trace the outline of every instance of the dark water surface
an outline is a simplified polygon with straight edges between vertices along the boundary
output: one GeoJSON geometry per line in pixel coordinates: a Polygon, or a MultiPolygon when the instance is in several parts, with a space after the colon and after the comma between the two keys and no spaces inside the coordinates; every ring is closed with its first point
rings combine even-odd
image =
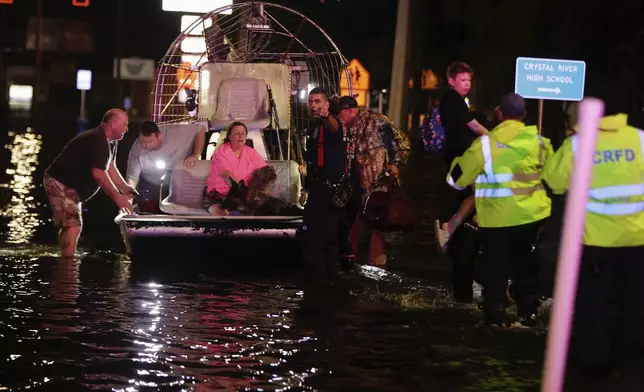
{"type": "MultiPolygon", "coordinates": [[[[389,271],[366,267],[341,277],[326,291],[316,291],[303,284],[294,268],[244,266],[232,272],[222,266],[238,264],[238,260],[173,260],[136,262],[125,257],[117,226],[112,221],[117,211],[102,194],[87,204],[81,255],[77,260],[58,260],[54,233],[41,184],[42,172],[71,134],[52,130],[43,136],[31,131],[13,134],[3,156],[0,192],[3,246],[0,258],[0,390],[111,390],[115,391],[184,390],[457,391],[538,391],[545,338],[544,326],[532,329],[505,331],[480,326],[480,314],[474,306],[454,305],[448,296],[449,260],[436,254],[431,225],[434,218],[445,217],[449,199],[439,164],[430,159],[410,164],[403,175],[407,190],[420,207],[423,224],[416,232],[389,236],[389,271]]],[[[628,369],[610,380],[611,391],[626,382],[624,390],[638,390],[628,369]]],[[[544,241],[545,271],[550,271],[556,242],[544,241]]],[[[572,377],[569,390],[591,390],[572,377]]],[[[127,154],[120,148],[119,164],[123,169],[127,154]]],[[[549,236],[557,238],[556,223],[549,236]]],[[[544,295],[550,289],[545,278],[544,295]]],[[[123,144],[131,143],[132,134],[123,144]]]]}

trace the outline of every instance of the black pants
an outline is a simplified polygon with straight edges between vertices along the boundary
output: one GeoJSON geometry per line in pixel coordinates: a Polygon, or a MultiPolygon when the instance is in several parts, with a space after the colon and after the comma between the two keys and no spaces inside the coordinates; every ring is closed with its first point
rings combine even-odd
{"type": "Polygon", "coordinates": [[[479,228],[482,253],[481,277],[484,289],[483,294],[483,309],[488,320],[495,323],[502,321],[509,302],[507,297],[508,279],[512,278],[512,292],[519,316],[526,316],[536,312],[539,298],[538,289],[539,259],[536,247],[539,231],[545,221],[540,221],[519,226],[496,228],[479,228]]]}
{"type": "Polygon", "coordinates": [[[341,219],[339,230],[339,237],[340,257],[346,257],[354,254],[350,240],[350,230],[355,222],[361,207],[361,190],[359,184],[353,187],[354,190],[351,198],[345,207],[343,219],[341,219]]]}
{"type": "Polygon", "coordinates": [[[311,274],[332,274],[336,272],[338,265],[340,241],[339,231],[344,219],[344,210],[334,207],[332,203],[332,193],[330,189],[316,179],[308,183],[309,196],[304,210],[302,239],[302,248],[304,261],[311,274]]]}
{"type": "MultiPolygon", "coordinates": [[[[448,251],[452,264],[452,283],[454,296],[457,301],[462,301],[467,302],[471,301],[473,296],[472,285],[476,276],[475,271],[475,267],[479,249],[479,235],[474,231],[461,225],[458,229],[454,232],[449,242],[448,251]]],[[[451,210],[452,214],[456,213],[463,201],[468,197],[474,195],[470,187],[458,193],[451,210]]],[[[467,219],[469,222],[475,214],[475,211],[467,219]]]]}
{"type": "Polygon", "coordinates": [[[573,358],[584,368],[591,370],[602,370],[609,366],[611,346],[609,337],[607,307],[615,292],[619,289],[621,309],[626,317],[621,324],[625,327],[625,347],[640,355],[644,353],[644,246],[623,248],[608,248],[584,246],[580,270],[573,333],[573,358]]]}

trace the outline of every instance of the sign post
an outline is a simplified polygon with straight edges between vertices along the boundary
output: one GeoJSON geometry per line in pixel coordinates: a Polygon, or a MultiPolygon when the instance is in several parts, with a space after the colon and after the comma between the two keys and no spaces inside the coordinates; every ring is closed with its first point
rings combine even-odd
{"type": "Polygon", "coordinates": [[[77,82],[76,80],[77,90],[81,90],[80,115],[80,120],[85,122],[86,116],[85,118],[86,96],[86,91],[91,90],[92,76],[92,71],[88,70],[78,70],[77,73],[77,82]]]}
{"type": "Polygon", "coordinates": [[[527,99],[539,99],[538,128],[541,135],[542,132],[543,100],[582,101],[584,94],[586,63],[582,61],[536,58],[518,57],[516,61],[515,86],[515,93],[527,99]]]}

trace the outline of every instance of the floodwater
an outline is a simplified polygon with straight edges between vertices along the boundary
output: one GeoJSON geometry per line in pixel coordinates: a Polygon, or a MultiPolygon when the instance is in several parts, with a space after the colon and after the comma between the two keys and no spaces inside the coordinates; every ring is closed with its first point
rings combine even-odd
{"type": "MultiPolygon", "coordinates": [[[[449,260],[436,254],[430,223],[437,217],[445,218],[449,194],[443,185],[440,164],[427,158],[410,164],[403,175],[404,185],[420,208],[423,224],[415,233],[389,235],[389,271],[366,267],[343,275],[322,293],[302,284],[293,268],[239,269],[233,272],[196,260],[174,260],[137,262],[125,256],[118,229],[112,220],[117,211],[101,194],[87,205],[81,255],[77,260],[58,260],[55,239],[41,184],[42,171],[71,135],[56,127],[43,135],[33,131],[10,134],[8,148],[3,152],[0,177],[0,213],[3,225],[0,267],[0,390],[210,391],[262,390],[325,391],[532,391],[539,390],[547,319],[544,315],[540,327],[507,331],[481,326],[477,307],[452,303],[448,296],[449,260]]],[[[567,390],[642,390],[636,379],[641,370],[625,366],[604,384],[569,377],[567,390]]],[[[548,295],[558,230],[555,222],[544,244],[544,295],[548,295]]],[[[220,267],[240,260],[216,260],[220,267]]],[[[127,156],[121,147],[119,163],[123,163],[127,156]]]]}

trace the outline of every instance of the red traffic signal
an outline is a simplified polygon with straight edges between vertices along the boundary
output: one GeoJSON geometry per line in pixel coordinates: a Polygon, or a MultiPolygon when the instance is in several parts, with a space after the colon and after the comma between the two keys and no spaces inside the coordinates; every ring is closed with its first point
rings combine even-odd
{"type": "Polygon", "coordinates": [[[72,0],[72,4],[73,6],[84,7],[88,7],[90,4],[90,0],[72,0]]]}
{"type": "Polygon", "coordinates": [[[13,0],[0,0],[0,4],[13,4],[13,0]]]}

